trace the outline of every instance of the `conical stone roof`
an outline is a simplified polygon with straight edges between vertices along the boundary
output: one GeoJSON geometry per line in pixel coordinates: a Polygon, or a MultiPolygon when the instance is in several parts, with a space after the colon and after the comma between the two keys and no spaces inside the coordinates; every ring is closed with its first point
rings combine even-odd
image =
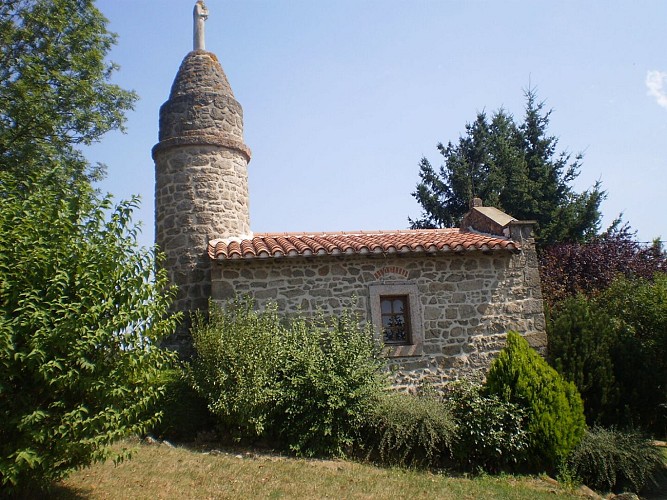
{"type": "Polygon", "coordinates": [[[170,99],[189,94],[203,94],[212,93],[221,96],[226,96],[234,99],[232,89],[216,55],[210,52],[202,50],[196,50],[190,52],[183,60],[173,83],[170,94],[170,99]]]}
{"type": "Polygon", "coordinates": [[[159,142],[154,148],[153,153],[161,149],[181,145],[216,145],[230,148],[240,152],[250,161],[250,151],[243,141],[243,114],[241,106],[236,100],[228,80],[215,54],[204,50],[194,50],[186,55],[173,82],[169,98],[160,109],[159,142]]]}

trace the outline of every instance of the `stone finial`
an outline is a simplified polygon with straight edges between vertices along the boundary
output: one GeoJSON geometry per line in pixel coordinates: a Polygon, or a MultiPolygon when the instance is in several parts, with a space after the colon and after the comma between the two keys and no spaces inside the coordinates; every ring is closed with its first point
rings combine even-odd
{"type": "Polygon", "coordinates": [[[194,28],[193,33],[193,50],[205,50],[205,22],[208,17],[208,10],[203,0],[198,0],[194,6],[193,15],[194,28]]]}
{"type": "Polygon", "coordinates": [[[482,199],[477,197],[473,197],[475,198],[472,198],[469,204],[469,208],[471,209],[477,207],[482,207],[483,205],[482,199]]]}

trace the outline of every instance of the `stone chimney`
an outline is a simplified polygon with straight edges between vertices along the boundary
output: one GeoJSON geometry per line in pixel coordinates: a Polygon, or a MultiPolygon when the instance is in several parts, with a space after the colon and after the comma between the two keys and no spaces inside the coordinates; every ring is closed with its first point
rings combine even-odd
{"type": "Polygon", "coordinates": [[[520,221],[500,210],[494,207],[484,207],[481,199],[476,197],[470,201],[470,211],[464,215],[461,226],[461,230],[468,231],[474,231],[482,233],[505,237],[520,242],[532,240],[532,231],[536,221],[520,221]]]}

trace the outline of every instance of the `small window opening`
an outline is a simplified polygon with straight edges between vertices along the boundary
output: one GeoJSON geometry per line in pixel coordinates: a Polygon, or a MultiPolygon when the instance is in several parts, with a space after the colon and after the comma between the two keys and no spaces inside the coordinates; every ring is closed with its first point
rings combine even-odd
{"type": "Polygon", "coordinates": [[[380,302],[382,329],[384,343],[398,345],[410,344],[411,340],[410,324],[409,301],[407,295],[394,295],[392,296],[380,296],[380,302]]]}

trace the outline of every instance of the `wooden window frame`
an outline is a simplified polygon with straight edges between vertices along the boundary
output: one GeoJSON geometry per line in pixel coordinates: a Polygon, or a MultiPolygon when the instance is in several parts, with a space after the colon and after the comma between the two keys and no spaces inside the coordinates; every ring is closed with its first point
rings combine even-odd
{"type": "Polygon", "coordinates": [[[412,330],[411,325],[409,295],[380,295],[380,311],[381,319],[380,326],[381,332],[385,345],[409,345],[412,343],[411,338],[412,337],[411,332],[412,330]],[[387,340],[385,332],[385,317],[395,318],[398,317],[402,317],[405,337],[405,340],[387,340]],[[398,300],[403,304],[403,310],[399,312],[394,311],[394,302],[398,300]],[[389,300],[391,309],[389,313],[384,313],[382,303],[389,300]]]}

